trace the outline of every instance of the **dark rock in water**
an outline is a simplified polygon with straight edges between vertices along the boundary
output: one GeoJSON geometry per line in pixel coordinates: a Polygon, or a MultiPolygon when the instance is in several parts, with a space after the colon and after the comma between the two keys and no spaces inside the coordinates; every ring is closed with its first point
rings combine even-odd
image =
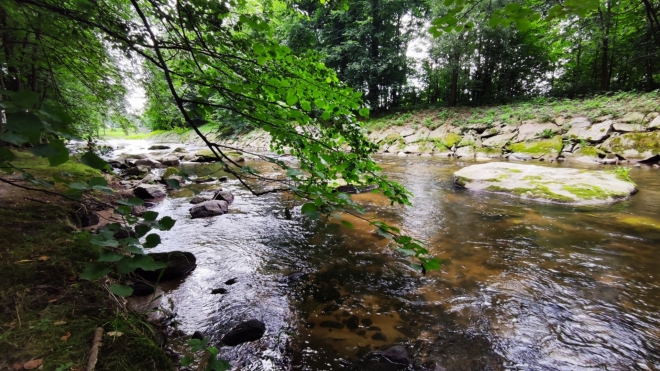
{"type": "Polygon", "coordinates": [[[372,335],[371,339],[379,341],[387,341],[387,337],[383,334],[381,332],[375,333],[377,334],[372,335]]]}
{"type": "Polygon", "coordinates": [[[362,331],[356,332],[356,335],[366,338],[366,331],[364,330],[360,330],[362,331]]]}
{"type": "Polygon", "coordinates": [[[377,326],[371,326],[367,328],[369,329],[367,330],[372,331],[381,331],[381,328],[377,326]]]}
{"type": "Polygon", "coordinates": [[[323,308],[322,313],[327,314],[329,314],[339,310],[339,306],[338,305],[333,303],[323,308]]]}
{"type": "Polygon", "coordinates": [[[313,297],[316,301],[324,303],[333,300],[338,300],[341,296],[340,292],[335,288],[322,288],[312,294],[313,297]]]}
{"type": "Polygon", "coordinates": [[[150,159],[146,158],[148,159],[140,159],[135,161],[134,164],[136,166],[144,166],[152,168],[159,168],[163,166],[160,162],[155,160],[150,159]]]}
{"type": "Polygon", "coordinates": [[[234,199],[234,196],[230,193],[229,192],[220,190],[221,191],[217,191],[214,195],[213,200],[223,200],[227,202],[229,204],[233,203],[234,199]]]}
{"type": "MultiPolygon", "coordinates": [[[[167,265],[160,279],[161,282],[183,277],[196,268],[196,258],[191,252],[169,252],[165,253],[161,253],[147,254],[157,262],[163,262],[167,265]]],[[[160,274],[160,270],[149,271],[145,271],[141,269],[136,269],[133,273],[137,276],[148,282],[156,282],[159,278],[160,274]]]]}
{"type": "Polygon", "coordinates": [[[225,214],[228,210],[228,203],[225,201],[221,201],[213,200],[203,202],[189,209],[189,211],[193,219],[197,218],[201,218],[214,216],[221,215],[225,214]]]}
{"type": "Polygon", "coordinates": [[[135,216],[142,216],[147,210],[145,206],[132,206],[131,209],[131,214],[135,216]]]}
{"type": "Polygon", "coordinates": [[[122,165],[126,165],[122,163],[122,162],[114,160],[112,160],[107,162],[111,167],[117,169],[121,169],[122,165]]]}
{"type": "Polygon", "coordinates": [[[116,232],[113,236],[116,239],[121,239],[131,237],[136,237],[136,233],[132,230],[129,231],[125,229],[120,229],[120,230],[116,232]]]}
{"type": "Polygon", "coordinates": [[[151,200],[160,199],[166,197],[166,193],[161,185],[152,185],[142,184],[135,188],[133,192],[135,196],[144,200],[151,200]]]}
{"type": "Polygon", "coordinates": [[[150,150],[164,150],[169,149],[172,147],[165,145],[152,145],[152,146],[147,149],[150,150]]]}
{"type": "Polygon", "coordinates": [[[86,210],[85,211],[84,209],[80,211],[75,213],[76,218],[80,221],[80,225],[83,229],[84,228],[96,225],[99,223],[100,219],[98,215],[92,211],[86,210]]]}
{"type": "Polygon", "coordinates": [[[218,178],[218,181],[223,182],[228,181],[228,177],[226,176],[222,176],[218,178]]]}
{"type": "Polygon", "coordinates": [[[357,329],[359,326],[359,319],[358,317],[353,315],[345,321],[347,328],[352,329],[357,329]]]}
{"type": "Polygon", "coordinates": [[[226,281],[225,282],[226,285],[232,285],[236,283],[237,282],[237,278],[233,278],[231,279],[230,279],[226,281]]]}
{"type": "Polygon", "coordinates": [[[178,166],[180,163],[180,161],[178,157],[176,156],[167,156],[163,158],[162,157],[161,162],[162,164],[168,166],[178,166]]]}
{"type": "Polygon", "coordinates": [[[406,365],[410,364],[410,359],[408,354],[405,348],[401,345],[397,345],[387,349],[383,351],[382,356],[391,362],[397,364],[406,365]]]}
{"type": "Polygon", "coordinates": [[[204,335],[199,331],[195,331],[193,335],[192,334],[191,339],[203,340],[204,339],[204,335]]]}
{"type": "Polygon", "coordinates": [[[373,323],[373,321],[371,319],[367,318],[363,318],[361,321],[361,323],[362,325],[367,327],[372,325],[373,323]]]}
{"type": "Polygon", "coordinates": [[[204,202],[209,201],[209,199],[204,197],[198,196],[197,196],[192,199],[191,199],[190,203],[193,204],[198,204],[204,202]]]}
{"type": "Polygon", "coordinates": [[[344,324],[341,323],[336,321],[323,321],[320,323],[320,327],[329,328],[342,329],[345,327],[344,324]]]}
{"type": "Polygon", "coordinates": [[[308,278],[308,274],[304,272],[295,272],[286,276],[282,279],[279,281],[282,282],[290,283],[305,280],[308,278]]]}
{"type": "Polygon", "coordinates": [[[129,167],[129,168],[125,170],[124,174],[130,176],[137,176],[144,175],[150,172],[150,167],[146,166],[135,166],[133,167],[129,167]]]}
{"type": "Polygon", "coordinates": [[[189,152],[184,148],[182,147],[178,147],[176,148],[171,152],[176,153],[185,153],[189,152]]]}
{"type": "Polygon", "coordinates": [[[155,288],[154,284],[147,282],[140,281],[138,280],[139,281],[134,281],[132,285],[131,285],[133,289],[133,294],[132,292],[131,296],[142,296],[151,295],[155,292],[155,288]]]}
{"type": "Polygon", "coordinates": [[[229,346],[233,346],[247,342],[254,341],[260,339],[265,332],[265,324],[259,320],[253,319],[242,323],[230,330],[222,339],[223,343],[229,346]]]}
{"type": "Polygon", "coordinates": [[[211,294],[226,294],[227,292],[228,291],[224,288],[216,288],[211,291],[211,294]]]}
{"type": "Polygon", "coordinates": [[[334,188],[337,192],[341,192],[351,194],[356,194],[369,192],[377,188],[377,187],[373,185],[362,187],[350,184],[346,185],[345,185],[334,188]]]}

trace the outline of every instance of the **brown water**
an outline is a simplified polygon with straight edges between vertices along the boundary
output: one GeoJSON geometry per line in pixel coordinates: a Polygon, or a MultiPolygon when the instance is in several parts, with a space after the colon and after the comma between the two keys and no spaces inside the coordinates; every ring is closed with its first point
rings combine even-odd
{"type": "MultiPolygon", "coordinates": [[[[164,234],[160,251],[185,250],[197,255],[198,268],[174,290],[167,291],[160,303],[174,314],[183,335],[201,331],[215,344],[227,330],[244,320],[256,318],[265,322],[268,330],[262,340],[235,347],[221,347],[221,354],[240,370],[384,370],[384,365],[373,362],[375,352],[396,344],[404,345],[414,360],[414,370],[432,370],[435,364],[453,370],[660,370],[660,229],[629,224],[632,217],[648,218],[645,222],[660,225],[660,171],[646,168],[630,171],[641,191],[629,201],[601,207],[574,207],[537,203],[497,194],[476,194],[454,189],[451,174],[466,163],[434,159],[382,157],[380,162],[387,173],[414,193],[413,207],[390,208],[383,197],[371,193],[354,197],[373,214],[428,242],[429,251],[443,259],[442,269],[423,275],[410,267],[409,260],[387,248],[387,242],[357,220],[354,231],[338,225],[337,218],[312,222],[302,217],[294,206],[291,221],[285,217],[284,208],[295,204],[280,195],[253,197],[232,180],[222,185],[237,196],[229,214],[211,219],[189,219],[189,191],[178,192],[158,205],[155,210],[178,219],[173,231],[164,234]],[[282,277],[299,270],[309,275],[291,283],[282,277]],[[211,289],[221,287],[229,289],[226,295],[210,295],[211,289]],[[229,278],[238,278],[236,285],[223,285],[229,278]]],[[[213,166],[183,165],[190,170],[213,169],[213,166]]],[[[269,165],[253,163],[253,167],[266,171],[269,165]]]]}

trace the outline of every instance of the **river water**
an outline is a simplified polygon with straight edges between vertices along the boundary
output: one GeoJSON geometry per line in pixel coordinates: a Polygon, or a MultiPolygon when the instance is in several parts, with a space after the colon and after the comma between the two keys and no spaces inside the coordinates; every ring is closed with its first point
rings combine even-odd
{"type": "MultiPolygon", "coordinates": [[[[412,207],[391,207],[384,197],[372,193],[353,196],[370,214],[401,227],[404,231],[427,242],[430,252],[443,260],[441,269],[424,275],[410,267],[410,260],[389,249],[386,241],[365,224],[353,219],[355,230],[340,225],[336,217],[312,222],[301,216],[296,202],[282,195],[252,196],[234,180],[217,185],[196,185],[172,193],[153,210],[178,220],[172,231],[161,234],[163,242],[156,251],[188,250],[197,256],[197,269],[177,286],[165,292],[159,303],[174,314],[182,339],[200,330],[216,345],[224,333],[242,321],[255,318],[265,322],[268,330],[262,340],[233,347],[222,347],[219,354],[241,370],[382,370],[385,366],[374,361],[377,352],[398,343],[406,347],[417,370],[660,370],[660,171],[646,167],[630,171],[641,190],[628,201],[600,207],[575,207],[527,201],[499,194],[473,193],[453,188],[452,173],[469,163],[422,157],[380,157],[379,162],[389,176],[405,185],[414,195],[412,207]],[[222,187],[237,196],[228,214],[210,219],[191,219],[188,212],[192,187],[204,193],[222,187]],[[226,295],[210,295],[214,288],[227,288],[226,295]],[[295,272],[307,273],[297,279],[285,278],[295,272]],[[285,212],[286,206],[292,209],[290,219],[285,212]],[[234,277],[237,284],[223,284],[234,277]]],[[[204,173],[218,170],[215,165],[183,164],[186,170],[204,173]]],[[[246,163],[264,172],[272,171],[269,163],[246,163]]]]}

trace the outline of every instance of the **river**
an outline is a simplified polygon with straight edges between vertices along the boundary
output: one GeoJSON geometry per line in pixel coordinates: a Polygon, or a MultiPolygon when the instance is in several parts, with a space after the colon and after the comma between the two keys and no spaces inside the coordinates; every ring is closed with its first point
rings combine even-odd
{"type": "MultiPolygon", "coordinates": [[[[354,219],[355,229],[347,229],[335,217],[312,222],[301,216],[295,202],[282,195],[252,196],[233,179],[220,185],[194,185],[173,193],[153,210],[178,220],[172,231],[161,233],[163,243],[155,251],[188,250],[197,256],[198,268],[178,285],[165,291],[159,304],[174,314],[182,339],[200,330],[216,345],[224,333],[240,322],[253,318],[266,322],[267,332],[262,340],[233,347],[222,347],[219,354],[241,370],[383,370],[372,358],[379,350],[401,343],[414,361],[414,370],[519,370],[660,370],[660,363],[660,170],[643,167],[629,172],[641,190],[628,201],[600,207],[576,207],[527,201],[505,195],[467,192],[453,187],[452,173],[469,163],[422,157],[378,157],[384,172],[407,187],[414,194],[412,207],[391,207],[384,197],[372,193],[352,196],[368,213],[401,227],[404,231],[427,242],[430,253],[443,259],[441,269],[423,275],[410,267],[410,261],[387,247],[388,241],[374,233],[370,227],[354,219]],[[188,212],[192,187],[205,192],[220,186],[237,196],[228,214],[210,219],[191,219],[188,212]],[[285,278],[294,271],[308,274],[297,280],[285,278]],[[210,295],[212,288],[226,287],[225,295],[210,295]],[[291,219],[285,215],[285,207],[291,207],[291,219]],[[223,284],[234,277],[237,284],[223,284]]],[[[203,173],[218,169],[214,164],[183,164],[183,169],[203,173]]],[[[271,171],[271,165],[261,162],[246,163],[262,171],[271,171]]]]}

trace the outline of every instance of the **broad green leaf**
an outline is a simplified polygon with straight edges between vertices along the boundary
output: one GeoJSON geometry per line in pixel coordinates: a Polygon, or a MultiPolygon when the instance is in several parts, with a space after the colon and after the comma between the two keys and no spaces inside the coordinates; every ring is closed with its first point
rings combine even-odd
{"type": "Polygon", "coordinates": [[[440,264],[441,262],[439,258],[435,258],[425,259],[421,258],[423,259],[420,259],[423,263],[424,266],[427,271],[436,270],[440,268],[440,264]]]}
{"type": "Polygon", "coordinates": [[[118,200],[117,203],[121,205],[130,206],[140,206],[144,205],[144,200],[137,198],[134,197],[127,200],[118,200]]]}
{"type": "Polygon", "coordinates": [[[156,220],[159,214],[158,212],[150,211],[146,211],[142,216],[143,219],[148,222],[151,222],[156,220]]]}
{"type": "Polygon", "coordinates": [[[102,170],[110,168],[107,162],[99,157],[99,156],[92,152],[86,152],[81,158],[81,162],[86,165],[96,169],[102,170]]]}
{"type": "Polygon", "coordinates": [[[194,361],[194,358],[193,358],[189,356],[183,356],[185,357],[181,358],[181,362],[180,360],[182,366],[187,367],[191,365],[194,361]]]}
{"type": "Polygon", "coordinates": [[[174,226],[176,221],[170,217],[166,216],[159,220],[158,223],[153,225],[153,228],[158,230],[167,231],[171,230],[173,226],[174,226]]]}
{"type": "Polygon", "coordinates": [[[354,225],[351,223],[345,220],[342,220],[341,223],[343,225],[347,227],[347,228],[354,229],[354,225]]]}
{"type": "Polygon", "coordinates": [[[83,271],[83,272],[79,278],[92,281],[98,279],[102,277],[111,272],[111,269],[101,263],[93,263],[87,265],[83,271]]]}
{"type": "Polygon", "coordinates": [[[113,284],[109,286],[109,290],[114,294],[119,296],[126,297],[130,296],[133,292],[133,288],[129,287],[131,286],[117,284],[113,284]]]}
{"type": "Polygon", "coordinates": [[[166,182],[171,188],[176,190],[180,190],[181,188],[180,182],[176,179],[167,179],[166,182]]]}
{"type": "Polygon", "coordinates": [[[0,162],[5,162],[14,160],[16,156],[15,155],[8,147],[4,146],[0,146],[0,162]]]}
{"type": "Polygon", "coordinates": [[[146,224],[139,224],[135,226],[135,231],[138,238],[141,237],[145,236],[150,230],[151,232],[152,227],[146,224]]]}
{"type": "Polygon", "coordinates": [[[105,178],[101,177],[92,177],[94,178],[89,179],[88,183],[90,187],[106,187],[109,185],[108,184],[105,178]]]}
{"type": "Polygon", "coordinates": [[[112,238],[107,238],[100,234],[96,234],[98,235],[93,235],[90,240],[91,243],[98,246],[113,247],[118,247],[119,243],[116,239],[112,238]]]}
{"type": "Polygon", "coordinates": [[[161,242],[160,236],[157,234],[150,234],[146,237],[146,241],[143,245],[144,248],[153,248],[159,245],[161,242]]]}
{"type": "Polygon", "coordinates": [[[303,205],[301,209],[301,213],[306,216],[310,219],[314,220],[319,218],[321,214],[318,210],[317,206],[315,204],[311,203],[307,203],[303,205]]]}
{"type": "Polygon", "coordinates": [[[125,256],[117,254],[113,252],[104,250],[100,254],[98,261],[103,262],[116,262],[122,259],[125,256]]]}
{"type": "Polygon", "coordinates": [[[53,140],[47,144],[39,144],[32,147],[31,152],[37,156],[44,157],[48,158],[50,166],[57,166],[66,162],[69,160],[69,150],[65,146],[63,142],[55,140],[53,140]]]}

